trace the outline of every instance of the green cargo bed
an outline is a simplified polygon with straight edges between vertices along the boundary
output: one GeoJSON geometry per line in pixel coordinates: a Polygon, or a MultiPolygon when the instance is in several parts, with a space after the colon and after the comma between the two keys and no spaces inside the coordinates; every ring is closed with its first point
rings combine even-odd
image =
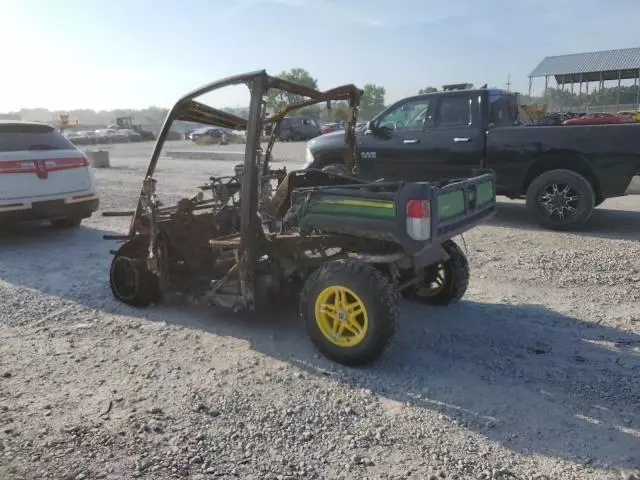
{"type": "Polygon", "coordinates": [[[481,223],[495,214],[495,176],[491,173],[483,173],[478,176],[436,183],[426,182],[407,183],[403,182],[377,182],[293,189],[291,196],[291,208],[289,218],[294,216],[301,232],[321,231],[326,233],[343,234],[390,240],[398,243],[410,253],[414,253],[431,244],[438,244],[481,223]],[[408,234],[407,203],[415,200],[428,201],[430,239],[416,240],[408,234]]]}

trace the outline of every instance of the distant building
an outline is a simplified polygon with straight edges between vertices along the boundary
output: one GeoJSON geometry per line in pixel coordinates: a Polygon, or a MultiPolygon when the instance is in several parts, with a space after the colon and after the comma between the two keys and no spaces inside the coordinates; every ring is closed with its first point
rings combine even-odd
{"type": "MultiPolygon", "coordinates": [[[[590,84],[595,83],[598,91],[603,91],[605,82],[612,81],[617,81],[617,96],[615,106],[610,106],[615,113],[622,108],[636,109],[640,108],[640,47],[582,53],[545,57],[529,75],[529,94],[531,98],[533,78],[545,77],[545,95],[548,90],[550,78],[554,78],[558,89],[564,91],[568,84],[572,95],[574,91],[574,85],[578,84],[578,96],[582,96],[583,84],[588,97],[590,84]],[[620,105],[621,81],[634,80],[635,97],[633,105],[620,105]]],[[[564,106],[561,102],[560,111],[563,111],[564,106]]],[[[606,111],[601,105],[600,111],[606,111]]]]}

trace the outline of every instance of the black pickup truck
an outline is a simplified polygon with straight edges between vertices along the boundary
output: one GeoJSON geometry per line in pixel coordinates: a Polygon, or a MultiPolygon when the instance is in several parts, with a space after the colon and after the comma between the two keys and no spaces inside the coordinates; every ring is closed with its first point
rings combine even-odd
{"type": "MultiPolygon", "coordinates": [[[[634,175],[640,174],[640,123],[605,125],[573,126],[528,126],[520,122],[517,95],[501,90],[483,88],[432,93],[405,98],[388,107],[357,133],[359,163],[358,176],[369,181],[382,178],[386,180],[429,181],[469,176],[474,168],[492,168],[497,177],[496,193],[510,198],[526,198],[527,209],[537,222],[549,229],[571,229],[580,227],[589,219],[595,207],[608,198],[623,195],[634,175]]],[[[307,143],[306,167],[317,168],[344,169],[343,154],[344,132],[334,132],[316,138],[307,143]]]]}

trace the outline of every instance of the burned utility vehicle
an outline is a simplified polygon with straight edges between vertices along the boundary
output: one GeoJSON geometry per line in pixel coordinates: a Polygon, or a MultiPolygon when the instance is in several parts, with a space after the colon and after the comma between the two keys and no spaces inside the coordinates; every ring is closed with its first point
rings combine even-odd
{"type": "Polygon", "coordinates": [[[433,183],[367,182],[357,179],[358,160],[354,134],[361,91],[351,84],[322,92],[267,75],[264,70],[223,79],[205,86],[181,98],[170,111],[156,142],[135,212],[114,212],[109,215],[133,215],[128,235],[116,238],[126,241],[114,252],[109,281],[115,297],[129,305],[144,306],[152,303],[171,302],[173,296],[235,309],[260,309],[282,293],[298,292],[300,314],[311,340],[325,356],[343,364],[359,364],[375,360],[390,343],[398,323],[400,294],[425,303],[444,305],[460,299],[465,292],[469,275],[466,257],[451,238],[495,214],[494,175],[480,172],[474,177],[433,183]],[[154,171],[172,122],[178,120],[247,131],[244,161],[230,177],[211,177],[196,193],[172,206],[163,206],[159,200],[154,171]],[[290,171],[271,168],[272,148],[280,130],[280,123],[287,113],[316,103],[346,100],[350,109],[344,134],[346,175],[314,169],[290,171]],[[199,103],[195,98],[224,86],[247,84],[251,97],[248,120],[199,103]],[[264,98],[268,89],[279,89],[298,95],[302,100],[266,116],[264,98]],[[261,146],[260,133],[269,123],[273,126],[267,145],[261,146]]]}

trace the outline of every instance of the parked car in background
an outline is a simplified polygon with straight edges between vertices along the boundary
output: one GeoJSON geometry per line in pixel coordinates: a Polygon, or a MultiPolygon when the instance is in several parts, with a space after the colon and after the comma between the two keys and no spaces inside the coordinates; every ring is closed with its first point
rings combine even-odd
{"type": "Polygon", "coordinates": [[[307,140],[319,136],[322,132],[319,124],[314,118],[303,116],[284,117],[281,123],[280,140],[287,141],[298,141],[307,140]]]}
{"type": "Polygon", "coordinates": [[[81,138],[86,139],[87,144],[88,143],[93,144],[97,143],[98,137],[98,135],[94,132],[96,131],[82,131],[77,133],[81,134],[81,138]]]}
{"type": "Polygon", "coordinates": [[[213,127],[203,127],[203,128],[196,130],[189,134],[189,138],[194,142],[199,143],[218,143],[222,145],[227,144],[227,132],[221,128],[213,127]]]}
{"type": "Polygon", "coordinates": [[[116,134],[117,130],[112,128],[106,128],[104,129],[99,129],[95,130],[95,133],[98,138],[98,140],[103,139],[109,140],[110,139],[116,136],[116,134]]]}
{"type": "Polygon", "coordinates": [[[620,111],[616,113],[626,119],[624,120],[635,122],[640,122],[640,111],[620,111]]]}
{"type": "Polygon", "coordinates": [[[66,138],[51,126],[42,123],[11,121],[0,121],[0,225],[40,220],[49,220],[54,227],[72,227],[80,225],[82,219],[90,217],[99,205],[99,198],[87,157],[66,138]]]}
{"type": "Polygon", "coordinates": [[[337,122],[334,122],[330,123],[326,123],[321,126],[321,130],[322,134],[325,134],[330,133],[335,131],[344,130],[344,124],[342,123],[337,122]]]}
{"type": "MultiPolygon", "coordinates": [[[[280,133],[278,139],[284,141],[299,141],[314,138],[322,134],[320,126],[314,118],[305,116],[284,117],[281,122],[280,133]]],[[[264,126],[264,135],[271,135],[273,124],[268,124],[264,126]]]]}
{"type": "Polygon", "coordinates": [[[75,131],[65,131],[63,134],[64,137],[70,140],[83,138],[83,132],[75,131]]]}
{"type": "Polygon", "coordinates": [[[607,124],[611,124],[624,123],[624,118],[620,115],[608,113],[600,112],[595,113],[590,113],[579,117],[573,118],[568,119],[563,122],[563,125],[588,125],[607,124]]]}
{"type": "Polygon", "coordinates": [[[143,139],[141,134],[131,129],[120,129],[115,132],[114,139],[119,140],[123,140],[127,142],[133,142],[142,141],[143,139]]]}

